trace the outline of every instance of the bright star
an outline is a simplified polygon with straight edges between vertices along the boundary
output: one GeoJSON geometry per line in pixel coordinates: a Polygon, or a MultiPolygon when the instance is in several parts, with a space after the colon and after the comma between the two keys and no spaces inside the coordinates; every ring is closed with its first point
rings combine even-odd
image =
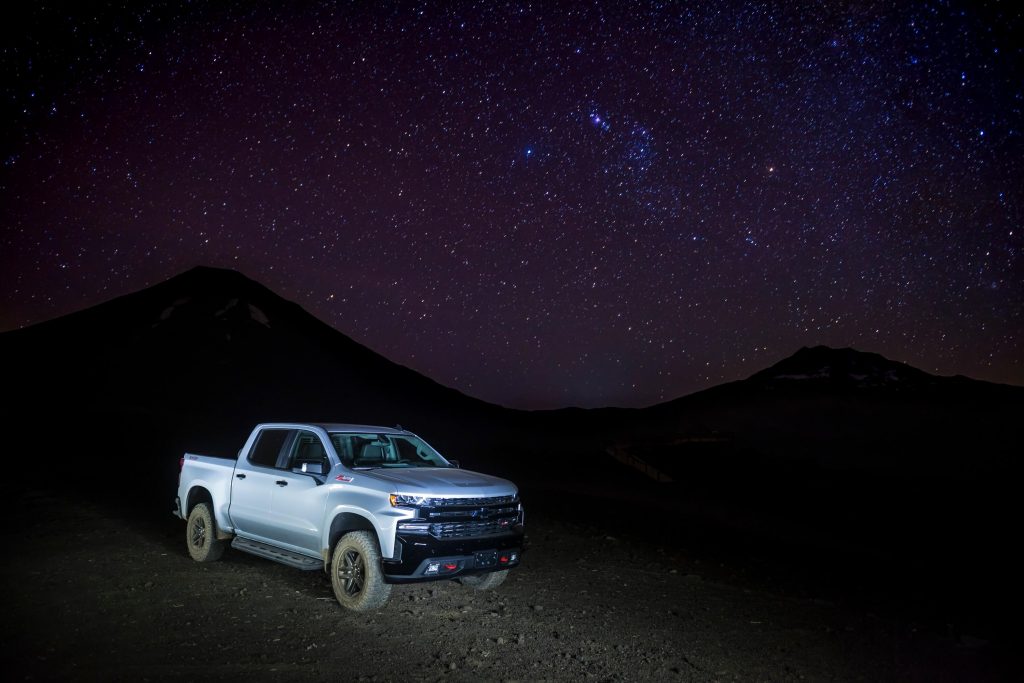
{"type": "Polygon", "coordinates": [[[591,124],[599,128],[604,131],[610,131],[610,124],[605,120],[597,113],[592,113],[589,117],[591,124]]]}

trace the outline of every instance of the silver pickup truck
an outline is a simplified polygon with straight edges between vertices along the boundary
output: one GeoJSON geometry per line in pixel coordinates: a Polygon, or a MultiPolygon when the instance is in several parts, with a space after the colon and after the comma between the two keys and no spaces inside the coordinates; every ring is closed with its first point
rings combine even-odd
{"type": "Polygon", "coordinates": [[[448,579],[479,589],[491,589],[503,582],[509,569],[520,563],[524,516],[516,486],[507,480],[458,468],[412,432],[398,428],[341,424],[275,423],[257,425],[234,461],[188,453],[181,458],[174,514],[185,521],[188,553],[199,563],[219,559],[228,540],[233,548],[302,569],[328,571],[340,605],[358,611],[374,609],[387,602],[392,584],[448,579]]]}

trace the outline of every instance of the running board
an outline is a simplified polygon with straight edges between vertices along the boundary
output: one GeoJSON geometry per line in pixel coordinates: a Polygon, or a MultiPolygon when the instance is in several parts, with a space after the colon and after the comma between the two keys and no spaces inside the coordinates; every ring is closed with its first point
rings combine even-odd
{"type": "Polygon", "coordinates": [[[314,570],[321,569],[323,565],[321,560],[253,540],[236,536],[230,545],[238,550],[284,564],[291,567],[303,570],[314,570]]]}

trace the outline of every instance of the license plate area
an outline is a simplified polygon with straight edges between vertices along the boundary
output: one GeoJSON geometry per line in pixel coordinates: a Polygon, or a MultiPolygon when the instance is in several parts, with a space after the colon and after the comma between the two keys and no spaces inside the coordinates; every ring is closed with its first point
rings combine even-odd
{"type": "Polygon", "coordinates": [[[487,568],[497,566],[498,562],[498,555],[497,551],[480,551],[475,553],[474,554],[474,565],[478,568],[487,568]]]}

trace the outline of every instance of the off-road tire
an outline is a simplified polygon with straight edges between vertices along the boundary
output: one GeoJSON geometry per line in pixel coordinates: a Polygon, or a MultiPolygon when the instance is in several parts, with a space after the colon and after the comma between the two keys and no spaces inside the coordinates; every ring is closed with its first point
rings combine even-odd
{"type": "Polygon", "coordinates": [[[376,609],[384,605],[390,596],[391,585],[384,582],[381,564],[381,557],[376,538],[368,531],[354,531],[343,535],[335,547],[331,564],[331,575],[333,590],[338,601],[343,607],[355,611],[367,611],[376,609]]]}
{"type": "Polygon", "coordinates": [[[463,576],[458,579],[462,585],[481,591],[491,590],[502,584],[508,576],[508,570],[500,570],[484,574],[471,574],[463,576]]]}
{"type": "Polygon", "coordinates": [[[193,508],[188,517],[186,528],[186,543],[189,555],[197,562],[211,562],[220,559],[224,551],[225,542],[217,538],[216,522],[207,503],[199,503],[193,508]]]}

